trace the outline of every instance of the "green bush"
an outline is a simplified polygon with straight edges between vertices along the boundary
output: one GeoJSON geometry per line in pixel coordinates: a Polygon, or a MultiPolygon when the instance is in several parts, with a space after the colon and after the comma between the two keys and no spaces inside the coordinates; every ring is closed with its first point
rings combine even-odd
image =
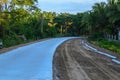
{"type": "Polygon", "coordinates": [[[90,40],[94,41],[98,41],[103,40],[103,37],[101,33],[97,32],[93,32],[88,38],[90,40]]]}
{"type": "Polygon", "coordinates": [[[4,47],[8,47],[16,45],[23,43],[24,43],[24,41],[20,39],[17,35],[13,34],[14,35],[6,36],[3,38],[3,45],[4,47]]]}

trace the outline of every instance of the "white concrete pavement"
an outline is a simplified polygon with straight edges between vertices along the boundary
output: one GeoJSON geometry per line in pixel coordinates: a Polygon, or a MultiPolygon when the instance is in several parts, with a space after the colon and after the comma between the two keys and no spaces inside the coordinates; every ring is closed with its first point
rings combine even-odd
{"type": "Polygon", "coordinates": [[[0,80],[52,80],[52,61],[54,53],[54,52],[58,46],[59,45],[66,40],[73,38],[74,37],[68,37],[64,38],[56,38],[40,42],[25,46],[21,47],[11,51],[5,53],[0,55],[0,80]]]}

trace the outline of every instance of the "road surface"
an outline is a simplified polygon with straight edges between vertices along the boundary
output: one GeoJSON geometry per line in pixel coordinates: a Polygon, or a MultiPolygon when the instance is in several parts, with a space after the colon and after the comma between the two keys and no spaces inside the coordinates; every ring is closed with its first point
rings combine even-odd
{"type": "MultiPolygon", "coordinates": [[[[54,56],[53,63],[53,80],[120,80],[120,64],[118,64],[112,61],[111,57],[110,59],[111,56],[108,57],[108,55],[102,55],[98,53],[94,52],[94,51],[84,46],[83,41],[85,40],[79,39],[73,39],[75,40],[70,40],[65,42],[57,48],[57,49],[54,56]]],[[[108,53],[111,55],[113,55],[112,57],[115,56],[118,58],[116,59],[120,59],[120,55],[116,54],[104,49],[96,47],[98,49],[101,51],[108,53]]]]}
{"type": "Polygon", "coordinates": [[[57,38],[44,41],[43,41],[26,46],[22,47],[16,49],[5,53],[0,55],[0,80],[52,80],[52,61],[54,53],[54,50],[55,52],[57,46],[61,44],[62,42],[66,40],[71,39],[71,37],[67,38],[57,38]]]}

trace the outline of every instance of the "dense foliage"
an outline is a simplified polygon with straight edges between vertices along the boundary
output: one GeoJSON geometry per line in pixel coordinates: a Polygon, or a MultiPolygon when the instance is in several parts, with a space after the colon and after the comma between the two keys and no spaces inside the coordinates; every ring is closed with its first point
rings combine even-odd
{"type": "Polygon", "coordinates": [[[94,5],[92,10],[84,13],[83,17],[82,18],[82,23],[85,28],[89,33],[90,35],[91,33],[91,37],[95,39],[96,38],[104,38],[105,36],[105,35],[109,34],[114,35],[118,35],[118,31],[120,30],[120,0],[108,0],[108,3],[102,2],[101,3],[97,3],[94,5]]]}
{"type": "Polygon", "coordinates": [[[53,37],[55,33],[56,34],[57,34],[54,26],[54,22],[52,25],[53,18],[57,15],[56,14],[55,12],[41,12],[41,10],[37,7],[36,6],[37,0],[20,0],[22,1],[18,0],[1,0],[0,3],[0,39],[2,39],[4,44],[4,47],[7,47],[15,45],[26,42],[33,40],[35,40],[46,37],[53,37]]]}
{"type": "Polygon", "coordinates": [[[95,40],[103,38],[107,34],[118,35],[118,31],[120,26],[120,5],[119,0],[115,2],[114,0],[108,0],[108,3],[103,2],[99,3],[96,3],[91,11],[89,11],[81,13],[74,14],[64,13],[57,14],[54,12],[48,12],[42,11],[36,6],[37,2],[37,0],[1,0],[0,3],[0,39],[2,39],[4,44],[4,47],[7,47],[30,41],[36,40],[38,39],[50,37],[69,36],[82,36],[80,35],[89,36],[93,39],[95,40]]]}

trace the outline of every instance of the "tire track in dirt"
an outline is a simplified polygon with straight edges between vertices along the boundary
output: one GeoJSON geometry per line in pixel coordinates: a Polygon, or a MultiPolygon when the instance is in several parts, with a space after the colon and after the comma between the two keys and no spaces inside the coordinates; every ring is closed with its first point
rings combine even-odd
{"type": "Polygon", "coordinates": [[[111,59],[110,59],[106,57],[96,53],[90,50],[86,50],[80,42],[83,40],[81,39],[73,39],[75,40],[70,40],[65,42],[57,48],[56,52],[54,56],[53,63],[53,80],[119,80],[120,78],[120,65],[118,65],[112,62],[111,59]]]}

